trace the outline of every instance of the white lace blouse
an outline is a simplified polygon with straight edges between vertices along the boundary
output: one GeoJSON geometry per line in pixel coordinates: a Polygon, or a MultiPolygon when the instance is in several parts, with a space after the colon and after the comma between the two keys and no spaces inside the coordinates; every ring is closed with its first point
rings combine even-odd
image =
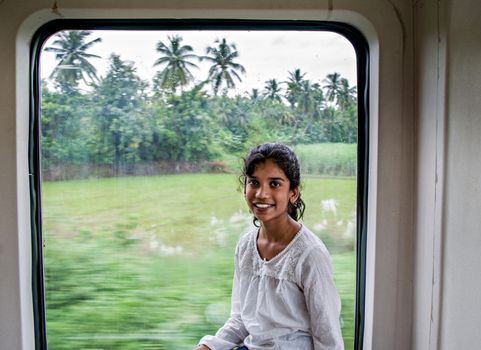
{"type": "Polygon", "coordinates": [[[242,237],[237,246],[235,256],[235,265],[230,318],[214,336],[209,335],[202,338],[199,344],[204,344],[213,350],[227,350],[243,344],[251,350],[340,350],[344,349],[340,326],[340,299],[332,279],[331,258],[325,246],[319,238],[303,226],[286,248],[269,261],[263,260],[258,253],[256,241],[258,229],[253,230],[242,237]]]}

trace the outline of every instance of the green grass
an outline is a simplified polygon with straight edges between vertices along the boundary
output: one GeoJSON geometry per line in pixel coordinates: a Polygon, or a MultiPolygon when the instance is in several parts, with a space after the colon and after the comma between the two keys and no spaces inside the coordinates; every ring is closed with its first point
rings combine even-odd
{"type": "Polygon", "coordinates": [[[331,143],[324,143],[322,144],[298,145],[294,148],[299,158],[302,165],[302,171],[307,174],[337,176],[356,176],[357,160],[357,144],[331,143]]]}
{"type": "MultiPolygon", "coordinates": [[[[252,221],[238,187],[237,176],[228,174],[190,174],[152,177],[131,177],[44,183],[43,189],[43,218],[48,340],[51,349],[191,349],[199,338],[206,334],[213,334],[228,316],[232,275],[234,249],[239,236],[247,230],[252,221]]],[[[307,204],[305,224],[324,239],[332,254],[335,279],[342,301],[343,333],[347,349],[351,349],[354,323],[355,259],[353,251],[354,238],[346,234],[350,222],[354,221],[356,180],[313,177],[306,177],[302,194],[307,204]],[[328,201],[337,203],[335,213],[322,205],[328,201]]]]}

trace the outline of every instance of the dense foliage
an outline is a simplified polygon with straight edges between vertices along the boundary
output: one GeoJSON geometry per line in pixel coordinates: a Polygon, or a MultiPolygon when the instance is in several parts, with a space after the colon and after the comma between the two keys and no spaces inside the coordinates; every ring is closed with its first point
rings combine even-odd
{"type": "Polygon", "coordinates": [[[46,172],[59,165],[112,165],[116,174],[139,162],[178,161],[212,161],[225,159],[225,154],[238,153],[255,144],[266,140],[286,142],[290,144],[339,143],[356,143],[357,129],[356,107],[354,103],[345,108],[323,104],[322,91],[318,86],[311,87],[309,92],[299,96],[308,100],[289,105],[278,99],[241,96],[209,96],[202,84],[178,94],[148,95],[148,84],[136,76],[132,64],[124,62],[117,56],[112,56],[110,71],[91,92],[66,94],[48,89],[46,84],[42,84],[42,147],[43,165],[46,172]]]}

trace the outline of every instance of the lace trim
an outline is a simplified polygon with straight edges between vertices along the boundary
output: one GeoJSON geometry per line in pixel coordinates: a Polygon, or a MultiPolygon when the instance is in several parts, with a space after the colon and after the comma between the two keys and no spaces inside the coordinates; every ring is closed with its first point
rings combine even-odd
{"type": "Polygon", "coordinates": [[[286,280],[297,283],[296,274],[296,268],[302,255],[313,245],[308,243],[309,239],[303,226],[298,234],[292,244],[288,246],[276,257],[269,261],[263,261],[258,254],[256,244],[256,240],[257,230],[247,234],[239,244],[238,255],[239,267],[240,271],[258,276],[266,276],[281,280],[286,280]]]}

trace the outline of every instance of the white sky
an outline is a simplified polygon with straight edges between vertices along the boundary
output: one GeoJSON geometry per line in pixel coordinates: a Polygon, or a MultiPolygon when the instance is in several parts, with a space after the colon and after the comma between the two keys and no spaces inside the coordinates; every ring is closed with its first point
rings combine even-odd
{"type": "MultiPolygon", "coordinates": [[[[327,74],[337,72],[349,80],[351,85],[356,85],[356,61],[354,49],[347,39],[338,34],[329,32],[263,31],[115,31],[99,31],[93,32],[89,39],[101,38],[102,42],[94,45],[88,52],[103,57],[99,59],[91,59],[91,63],[96,66],[99,77],[105,74],[108,67],[108,58],[112,52],[118,54],[124,60],[133,61],[140,77],[150,82],[159,66],[153,67],[154,62],[159,56],[155,49],[157,42],[161,40],[167,44],[167,36],[177,34],[183,37],[182,44],[191,45],[196,55],[205,55],[206,46],[213,46],[216,39],[226,38],[227,42],[236,44],[239,55],[237,62],[243,65],[246,70],[246,75],[242,76],[242,82],[236,83],[239,92],[249,91],[254,87],[262,91],[266,80],[274,78],[281,82],[287,80],[288,72],[300,67],[302,72],[306,73],[305,78],[315,82],[321,83],[327,74]]],[[[44,52],[41,57],[41,78],[48,78],[56,64],[54,53],[44,52]]],[[[200,66],[199,70],[193,69],[192,72],[197,80],[204,80],[207,76],[209,63],[204,61],[200,63],[194,62],[200,66]]],[[[51,46],[53,37],[46,42],[44,46],[51,46]]]]}

